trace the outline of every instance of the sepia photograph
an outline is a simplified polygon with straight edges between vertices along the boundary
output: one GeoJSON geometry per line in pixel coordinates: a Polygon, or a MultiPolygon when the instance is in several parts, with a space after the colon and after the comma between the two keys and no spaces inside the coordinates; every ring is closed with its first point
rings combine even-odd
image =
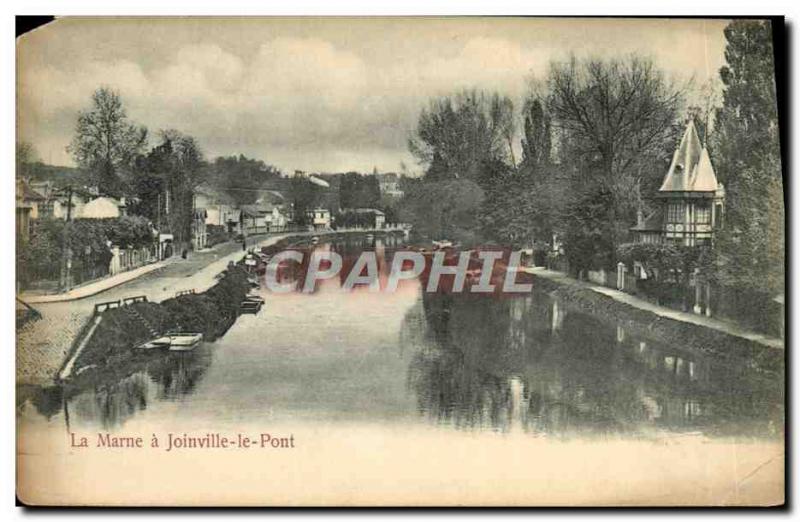
{"type": "Polygon", "coordinates": [[[16,500],[23,506],[226,507],[777,507],[786,504],[786,200],[785,30],[783,17],[652,18],[578,17],[94,17],[67,16],[32,25],[16,36],[15,293],[16,500]]]}

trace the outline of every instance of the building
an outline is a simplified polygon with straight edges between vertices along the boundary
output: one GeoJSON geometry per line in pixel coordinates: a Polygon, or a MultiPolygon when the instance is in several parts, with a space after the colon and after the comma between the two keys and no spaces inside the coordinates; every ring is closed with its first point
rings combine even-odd
{"type": "Polygon", "coordinates": [[[310,209],[306,211],[307,222],[311,224],[315,230],[325,230],[330,228],[332,223],[330,210],[328,208],[318,207],[312,210],[310,209]]]}
{"type": "Polygon", "coordinates": [[[45,201],[45,197],[36,191],[30,188],[27,183],[18,179],[16,183],[16,229],[17,237],[27,240],[30,236],[33,220],[38,217],[39,205],[45,201]]]}
{"type": "Polygon", "coordinates": [[[194,206],[198,209],[204,209],[206,213],[205,224],[222,227],[230,234],[235,235],[241,233],[241,221],[242,223],[241,211],[229,196],[220,193],[216,190],[206,186],[201,186],[196,189],[194,206]]]}
{"type": "Polygon", "coordinates": [[[375,174],[378,179],[380,192],[381,196],[393,199],[399,199],[404,196],[404,192],[400,187],[400,183],[399,176],[395,173],[385,173],[381,174],[377,173],[375,174]]]}
{"type": "Polygon", "coordinates": [[[76,218],[91,219],[116,218],[126,215],[127,209],[125,198],[116,199],[110,197],[102,196],[93,199],[78,207],[73,208],[72,213],[72,217],[76,218]]]}
{"type": "Polygon", "coordinates": [[[369,208],[359,208],[351,210],[343,210],[343,215],[352,214],[356,216],[355,223],[358,226],[377,229],[381,229],[385,227],[386,217],[385,213],[379,209],[369,208]]]}
{"type": "Polygon", "coordinates": [[[38,212],[36,218],[41,219],[49,218],[66,220],[68,218],[75,218],[81,215],[84,205],[100,196],[96,188],[77,187],[72,190],[57,186],[51,181],[30,182],[30,187],[44,197],[44,201],[40,202],[38,206],[38,212]]]}
{"type": "Polygon", "coordinates": [[[192,236],[193,250],[197,251],[206,248],[208,243],[207,222],[207,210],[204,208],[195,208],[193,213],[192,228],[192,236]]]}
{"type": "Polygon", "coordinates": [[[712,244],[716,232],[723,224],[725,193],[723,185],[718,182],[706,147],[701,142],[694,124],[690,121],[674,154],[671,164],[659,190],[655,196],[657,209],[646,217],[639,211],[637,218],[637,225],[631,228],[635,241],[641,243],[670,243],[687,246],[712,244]]]}
{"type": "Polygon", "coordinates": [[[244,233],[248,235],[284,231],[288,223],[288,217],[284,211],[282,206],[270,201],[266,201],[264,197],[252,205],[244,205],[241,209],[241,227],[244,233]]]}

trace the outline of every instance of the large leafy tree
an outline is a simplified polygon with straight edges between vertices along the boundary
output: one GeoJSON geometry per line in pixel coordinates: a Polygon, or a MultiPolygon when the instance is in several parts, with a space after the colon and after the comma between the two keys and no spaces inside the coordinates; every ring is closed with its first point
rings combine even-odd
{"type": "Polygon", "coordinates": [[[93,93],[90,108],[79,112],[74,138],[67,149],[73,156],[76,163],[90,174],[93,182],[104,192],[111,195],[125,195],[129,190],[125,177],[136,158],[145,149],[147,138],[147,130],[130,122],[120,96],[116,91],[102,86],[93,93]]]}
{"type": "MultiPolygon", "coordinates": [[[[590,201],[603,201],[607,226],[591,229],[603,234],[604,238],[581,243],[585,247],[608,248],[607,252],[589,252],[591,258],[613,264],[617,244],[622,241],[640,203],[638,189],[648,177],[661,177],[669,157],[667,151],[675,139],[672,123],[676,120],[683,98],[682,90],[670,82],[650,60],[633,56],[628,58],[607,60],[573,58],[566,62],[552,62],[544,86],[546,107],[560,136],[559,151],[561,161],[574,167],[575,176],[572,182],[577,188],[590,183],[595,189],[595,195],[603,194],[600,200],[590,196],[590,201]]],[[[596,205],[581,208],[585,201],[583,197],[577,197],[571,213],[579,222],[585,220],[578,215],[583,211],[591,213],[584,217],[598,218],[596,205]]]]}
{"type": "Polygon", "coordinates": [[[475,181],[457,179],[451,180],[429,181],[414,185],[403,200],[400,211],[401,220],[412,224],[415,233],[425,238],[434,239],[445,239],[470,244],[476,241],[479,227],[479,213],[485,196],[484,192],[475,181]]]}
{"type": "Polygon", "coordinates": [[[194,138],[174,130],[165,130],[160,133],[160,143],[145,156],[138,158],[132,182],[132,187],[136,197],[132,205],[133,212],[147,217],[159,226],[162,232],[169,232],[173,234],[177,245],[182,248],[187,247],[191,240],[191,228],[193,217],[194,192],[197,186],[206,179],[207,167],[200,149],[194,138]]]}
{"type": "Polygon", "coordinates": [[[432,100],[427,108],[422,109],[415,134],[409,141],[410,150],[422,164],[427,166],[426,175],[431,181],[461,179],[480,180],[482,169],[498,160],[506,161],[510,155],[510,140],[513,135],[513,105],[507,97],[474,90],[469,90],[432,100]]]}
{"type": "Polygon", "coordinates": [[[720,278],[727,284],[782,293],[784,286],[784,208],[771,26],[767,21],[737,20],[724,29],[727,42],[725,54],[727,64],[719,72],[724,86],[722,107],[717,111],[714,139],[716,172],[726,189],[726,209],[723,228],[719,238],[720,278]]]}

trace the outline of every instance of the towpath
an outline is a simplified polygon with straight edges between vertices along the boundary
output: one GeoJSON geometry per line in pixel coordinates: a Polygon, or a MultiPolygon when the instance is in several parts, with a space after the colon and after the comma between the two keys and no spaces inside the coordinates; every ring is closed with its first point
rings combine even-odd
{"type": "MultiPolygon", "coordinates": [[[[241,244],[237,242],[225,242],[210,249],[190,253],[187,259],[176,256],[136,277],[94,292],[90,291],[88,296],[53,302],[44,302],[33,304],[42,315],[40,320],[28,322],[17,333],[17,365],[16,372],[18,384],[46,385],[51,383],[79,331],[93,311],[95,304],[145,294],[150,301],[158,302],[174,296],[177,291],[193,289],[201,293],[215,283],[214,276],[227,267],[229,261],[238,261],[244,255],[241,244]]],[[[287,235],[279,234],[255,239],[248,243],[248,248],[274,244],[287,235]]]]}
{"type": "Polygon", "coordinates": [[[762,345],[783,350],[784,346],[783,340],[745,329],[735,324],[715,318],[688,312],[683,312],[655,304],[630,294],[614,289],[576,280],[561,272],[549,270],[539,267],[521,269],[525,272],[548,279],[563,285],[586,288],[609,297],[617,301],[639,309],[651,312],[659,316],[675,320],[702,326],[752,341],[762,345]]]}

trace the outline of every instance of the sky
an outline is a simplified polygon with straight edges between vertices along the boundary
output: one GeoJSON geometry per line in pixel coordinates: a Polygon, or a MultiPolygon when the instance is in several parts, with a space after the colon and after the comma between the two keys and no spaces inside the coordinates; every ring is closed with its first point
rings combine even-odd
{"type": "Polygon", "coordinates": [[[58,165],[75,165],[66,149],[73,135],[78,112],[89,107],[92,91],[103,85],[118,90],[131,120],[150,129],[153,140],[160,129],[177,129],[196,138],[207,158],[241,154],[263,160],[287,172],[395,171],[404,163],[411,173],[423,170],[409,153],[407,144],[420,112],[430,98],[473,87],[506,93],[520,106],[532,78],[543,78],[551,60],[563,60],[571,56],[609,58],[635,54],[649,57],[676,82],[692,80],[697,88],[710,81],[718,85],[718,70],[724,63],[724,20],[477,18],[64,18],[17,39],[18,98],[18,140],[31,143],[42,161],[58,165]]]}

